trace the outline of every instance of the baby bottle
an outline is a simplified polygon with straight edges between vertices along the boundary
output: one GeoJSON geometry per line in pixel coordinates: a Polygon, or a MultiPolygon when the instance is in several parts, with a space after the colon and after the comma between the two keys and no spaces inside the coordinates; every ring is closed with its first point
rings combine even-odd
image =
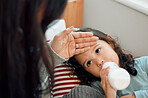
{"type": "Polygon", "coordinates": [[[130,76],[128,72],[124,69],[119,67],[116,63],[112,62],[108,62],[104,63],[102,68],[108,68],[106,67],[110,66],[108,77],[109,82],[112,87],[117,90],[122,90],[128,87],[128,86],[130,82],[130,76]]]}

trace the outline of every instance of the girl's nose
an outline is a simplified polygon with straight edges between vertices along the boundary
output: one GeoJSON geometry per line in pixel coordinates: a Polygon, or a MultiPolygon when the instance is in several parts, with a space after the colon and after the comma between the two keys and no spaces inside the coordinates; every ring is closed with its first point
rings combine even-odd
{"type": "Polygon", "coordinates": [[[98,63],[97,65],[102,67],[104,63],[104,60],[102,59],[100,59],[99,58],[98,63]]]}

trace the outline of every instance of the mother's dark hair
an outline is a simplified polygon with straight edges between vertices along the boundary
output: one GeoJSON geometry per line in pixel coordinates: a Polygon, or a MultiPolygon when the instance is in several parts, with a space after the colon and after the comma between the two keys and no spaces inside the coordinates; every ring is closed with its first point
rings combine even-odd
{"type": "Polygon", "coordinates": [[[36,97],[36,98],[40,97],[40,92],[39,88],[41,87],[41,83],[39,73],[39,61],[43,61],[43,65],[44,64],[48,67],[48,71],[50,75],[52,79],[52,67],[49,63],[47,53],[47,48],[44,47],[45,40],[43,35],[46,29],[47,25],[53,21],[55,19],[60,18],[63,12],[67,2],[67,0],[0,0],[0,98],[32,98],[36,97]],[[45,9],[43,13],[42,14],[42,18],[41,23],[39,23],[38,18],[38,13],[42,4],[44,4],[45,9]]]}
{"type": "MultiPolygon", "coordinates": [[[[86,32],[92,32],[94,35],[95,36],[99,37],[100,40],[104,40],[106,42],[111,45],[117,54],[119,58],[120,64],[121,67],[127,70],[130,74],[134,76],[137,75],[137,71],[134,67],[134,59],[132,55],[131,54],[127,54],[123,52],[123,51],[113,38],[106,37],[108,36],[108,35],[98,30],[89,28],[83,28],[85,29],[81,29],[77,31],[86,32]]],[[[81,85],[82,84],[90,85],[90,83],[97,80],[101,80],[101,79],[94,76],[92,74],[88,72],[76,61],[75,56],[74,56],[70,58],[67,63],[70,65],[71,65],[72,68],[75,73],[81,81],[81,85]]]]}

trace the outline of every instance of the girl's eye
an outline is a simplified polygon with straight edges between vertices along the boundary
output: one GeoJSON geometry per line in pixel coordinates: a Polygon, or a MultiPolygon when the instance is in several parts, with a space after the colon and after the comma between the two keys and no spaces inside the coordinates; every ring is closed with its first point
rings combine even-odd
{"type": "Polygon", "coordinates": [[[99,53],[101,49],[99,48],[97,49],[96,49],[95,53],[99,54],[97,53],[99,53]]]}
{"type": "Polygon", "coordinates": [[[87,66],[90,66],[92,63],[92,61],[88,61],[87,64],[87,66]]]}

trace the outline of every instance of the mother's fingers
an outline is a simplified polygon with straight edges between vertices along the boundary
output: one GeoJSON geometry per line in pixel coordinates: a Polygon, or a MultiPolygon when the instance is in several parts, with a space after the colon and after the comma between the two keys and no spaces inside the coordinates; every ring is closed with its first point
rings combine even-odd
{"type": "Polygon", "coordinates": [[[76,33],[72,33],[72,34],[75,39],[79,38],[83,38],[92,37],[94,35],[92,33],[88,32],[74,32],[76,33]]]}
{"type": "Polygon", "coordinates": [[[96,42],[89,42],[87,43],[82,43],[76,44],[78,49],[80,49],[93,46],[94,45],[98,43],[96,42]]]}
{"type": "Polygon", "coordinates": [[[74,27],[72,25],[71,27],[56,35],[63,39],[64,38],[66,38],[64,37],[68,35],[73,31],[74,27]]]}
{"type": "Polygon", "coordinates": [[[94,41],[98,41],[99,38],[94,36],[93,37],[83,38],[79,38],[75,39],[76,44],[77,43],[90,42],[94,41]]]}
{"type": "Polygon", "coordinates": [[[76,55],[84,52],[90,49],[90,47],[86,47],[81,49],[76,49],[75,52],[74,56],[75,55],[76,55]]]}

